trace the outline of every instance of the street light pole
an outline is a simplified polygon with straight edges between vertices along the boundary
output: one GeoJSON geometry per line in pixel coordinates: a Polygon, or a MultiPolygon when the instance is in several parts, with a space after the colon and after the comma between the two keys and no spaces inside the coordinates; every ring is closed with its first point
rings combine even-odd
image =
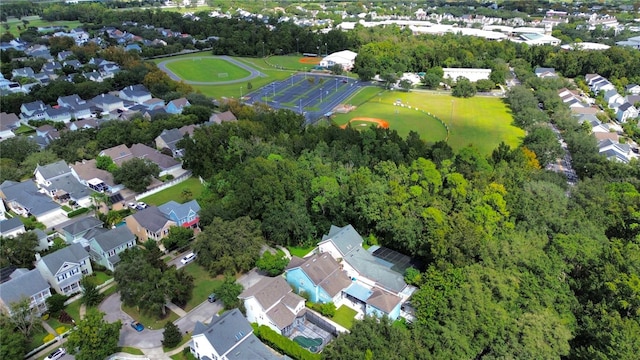
{"type": "Polygon", "coordinates": [[[324,101],[322,99],[323,92],[323,88],[321,86],[320,91],[320,96],[321,94],[320,98],[320,102],[324,101]]]}
{"type": "Polygon", "coordinates": [[[264,59],[265,55],[264,41],[262,41],[262,56],[264,59]]]}
{"type": "Polygon", "coordinates": [[[338,85],[338,80],[336,77],[335,82],[335,90],[337,93],[338,85]]]}
{"type": "Polygon", "coordinates": [[[296,50],[296,54],[299,54],[299,39],[297,36],[296,41],[297,46],[296,50]]]}
{"type": "Polygon", "coordinates": [[[328,56],[328,46],[326,42],[325,43],[325,56],[328,56]]]}
{"type": "Polygon", "coordinates": [[[242,99],[243,95],[242,89],[244,88],[241,86],[240,87],[240,99],[242,99]]]}

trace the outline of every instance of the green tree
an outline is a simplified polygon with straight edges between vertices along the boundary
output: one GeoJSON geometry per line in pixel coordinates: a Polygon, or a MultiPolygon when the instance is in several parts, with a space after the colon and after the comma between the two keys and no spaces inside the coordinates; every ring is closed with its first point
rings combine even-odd
{"type": "Polygon", "coordinates": [[[117,167],[111,158],[111,157],[105,155],[103,156],[97,156],[96,159],[96,167],[99,169],[105,170],[110,172],[114,172],[117,168],[117,167]]]}
{"type": "Polygon", "coordinates": [[[496,83],[490,80],[484,79],[480,79],[482,80],[478,80],[475,84],[476,89],[481,92],[487,92],[495,88],[496,87],[496,83]]]}
{"type": "Polygon", "coordinates": [[[40,150],[40,149],[37,143],[31,139],[26,137],[19,136],[3,140],[5,141],[0,142],[0,153],[2,158],[11,159],[17,163],[21,163],[31,154],[36,152],[40,150]]]}
{"type": "Polygon", "coordinates": [[[7,315],[3,314],[0,314],[0,358],[5,359],[22,359],[27,352],[27,338],[20,332],[16,330],[15,326],[7,315]]]}
{"type": "Polygon", "coordinates": [[[333,75],[342,75],[344,71],[343,67],[339,64],[334,64],[333,66],[329,67],[329,69],[333,75]]]}
{"type": "Polygon", "coordinates": [[[65,308],[65,302],[68,298],[67,296],[59,294],[53,294],[53,295],[47,298],[46,301],[47,306],[48,310],[52,315],[52,316],[56,316],[59,312],[65,308]]]}
{"type": "Polygon", "coordinates": [[[35,329],[40,326],[42,320],[38,313],[37,307],[31,305],[31,299],[24,297],[16,302],[10,304],[11,314],[10,318],[12,323],[19,332],[26,338],[30,337],[35,329]]]}
{"type": "Polygon", "coordinates": [[[162,242],[166,250],[172,250],[180,248],[187,246],[194,236],[193,229],[187,228],[180,226],[174,226],[170,227],[168,236],[162,239],[162,242]]]}
{"type": "Polygon", "coordinates": [[[556,135],[548,126],[536,126],[527,134],[523,140],[523,145],[534,152],[541,166],[545,166],[554,161],[562,155],[563,151],[556,135]]]}
{"type": "Polygon", "coordinates": [[[225,276],[223,283],[220,285],[216,291],[216,296],[223,302],[225,310],[229,310],[240,306],[241,303],[238,297],[243,290],[242,285],[236,282],[235,278],[231,276],[225,276]]]}
{"type": "Polygon", "coordinates": [[[162,342],[163,346],[170,348],[176,347],[182,340],[182,335],[180,330],[178,326],[176,326],[173,322],[169,321],[165,325],[163,333],[163,338],[162,342]]]}
{"type": "Polygon", "coordinates": [[[32,268],[34,267],[33,263],[35,260],[35,248],[39,245],[38,238],[35,232],[30,231],[25,233],[19,234],[13,237],[0,237],[0,263],[4,267],[10,264],[17,267],[32,268]]]}
{"type": "Polygon", "coordinates": [[[288,265],[289,261],[284,254],[273,254],[269,251],[265,251],[261,257],[257,260],[256,264],[257,268],[265,272],[270,276],[276,276],[282,273],[287,265],[288,265]]]}
{"type": "Polygon", "coordinates": [[[91,307],[98,305],[103,299],[103,294],[100,293],[95,284],[92,278],[85,276],[81,279],[80,284],[82,288],[83,298],[82,296],[82,301],[86,306],[91,307]]]}
{"type": "Polygon", "coordinates": [[[459,77],[456,81],[455,85],[453,87],[452,92],[452,96],[465,98],[472,97],[476,94],[476,88],[474,84],[470,82],[467,78],[459,77]]]}
{"type": "Polygon", "coordinates": [[[136,192],[143,192],[151,183],[154,177],[157,177],[160,171],[158,165],[150,161],[142,159],[134,158],[123,163],[122,166],[113,172],[114,180],[118,183],[124,184],[129,189],[136,192]]]}
{"type": "Polygon", "coordinates": [[[105,314],[93,309],[88,309],[87,313],[84,319],[79,322],[74,330],[72,330],[67,339],[66,348],[69,353],[74,354],[76,359],[81,360],[88,360],[103,359],[117,352],[121,326],[121,322],[119,320],[113,323],[107,323],[103,318],[105,314]]]}
{"type": "Polygon", "coordinates": [[[437,75],[437,74],[432,73],[428,73],[423,77],[422,81],[425,86],[426,87],[430,89],[435,89],[439,87],[441,82],[442,82],[442,77],[437,75]]]}

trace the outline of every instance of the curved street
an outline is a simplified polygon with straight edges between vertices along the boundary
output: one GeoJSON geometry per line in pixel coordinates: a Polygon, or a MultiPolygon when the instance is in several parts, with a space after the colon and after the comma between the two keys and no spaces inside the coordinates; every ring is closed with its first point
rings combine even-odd
{"type": "Polygon", "coordinates": [[[268,77],[265,74],[248,65],[228,56],[215,56],[211,57],[194,57],[188,59],[193,59],[212,58],[227,61],[241,68],[250,72],[250,75],[241,79],[222,81],[194,81],[183,79],[178,76],[169,69],[168,69],[166,65],[172,62],[185,60],[184,58],[170,59],[157,64],[158,68],[169,75],[170,78],[177,81],[181,81],[187,84],[194,85],[222,85],[240,83],[259,77],[268,77]]]}

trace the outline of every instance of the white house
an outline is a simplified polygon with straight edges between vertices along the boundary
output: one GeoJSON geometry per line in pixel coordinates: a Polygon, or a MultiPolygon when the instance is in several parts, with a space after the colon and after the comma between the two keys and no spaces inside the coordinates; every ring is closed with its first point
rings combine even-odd
{"type": "Polygon", "coordinates": [[[51,296],[50,288],[48,283],[36,269],[30,270],[21,268],[16,270],[9,276],[10,280],[4,283],[0,284],[0,311],[9,315],[11,314],[11,306],[24,298],[30,299],[30,307],[35,310],[38,315],[45,313],[47,310],[46,299],[51,296]]]}
{"type": "Polygon", "coordinates": [[[628,119],[632,119],[633,118],[638,117],[638,111],[634,106],[627,102],[626,102],[619,106],[617,110],[616,115],[617,120],[621,123],[625,123],[628,119]]]}
{"type": "Polygon", "coordinates": [[[43,257],[36,253],[36,268],[40,273],[58,293],[67,296],[81,291],[80,281],[83,276],[92,274],[93,272],[90,260],[89,253],[79,244],[75,243],[43,257]]]}

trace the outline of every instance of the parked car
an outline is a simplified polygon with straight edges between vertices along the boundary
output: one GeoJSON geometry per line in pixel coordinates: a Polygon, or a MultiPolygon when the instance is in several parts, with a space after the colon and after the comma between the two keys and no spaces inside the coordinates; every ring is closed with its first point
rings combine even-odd
{"type": "Polygon", "coordinates": [[[188,254],[181,259],[181,263],[184,265],[185,265],[191,262],[196,259],[196,254],[192,252],[188,254]]]}
{"type": "Polygon", "coordinates": [[[131,327],[135,329],[138,332],[142,332],[144,329],[144,325],[136,321],[134,321],[131,323],[131,327]]]}
{"type": "Polygon", "coordinates": [[[127,205],[130,209],[136,209],[136,207],[137,207],[135,202],[128,202],[127,205]]]}
{"type": "Polygon", "coordinates": [[[215,302],[217,299],[216,295],[217,294],[213,293],[208,296],[208,301],[211,303],[215,302]]]}
{"type": "Polygon", "coordinates": [[[59,348],[53,352],[46,357],[45,360],[56,360],[61,358],[66,354],[66,350],[63,348],[59,348]]]}
{"type": "Polygon", "coordinates": [[[136,209],[141,210],[146,208],[149,206],[146,203],[142,202],[138,202],[136,206],[136,209]]]}

